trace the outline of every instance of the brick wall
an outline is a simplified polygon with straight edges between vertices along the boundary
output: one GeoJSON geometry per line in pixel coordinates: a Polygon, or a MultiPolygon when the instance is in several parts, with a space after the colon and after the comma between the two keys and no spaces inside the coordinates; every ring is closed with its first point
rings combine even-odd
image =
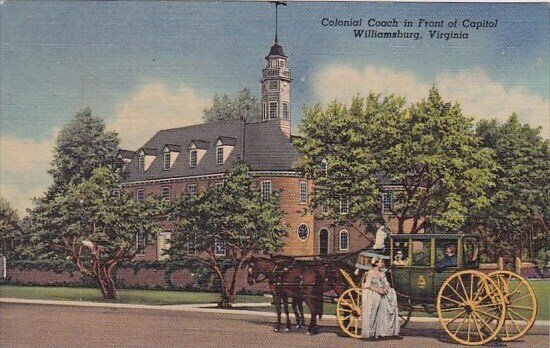
{"type": "MultiPolygon", "coordinates": [[[[190,269],[178,267],[174,268],[164,265],[141,267],[137,264],[136,267],[120,267],[116,269],[114,274],[115,282],[118,288],[160,289],[173,290],[192,290],[213,291],[216,289],[210,288],[201,288],[190,269]]],[[[51,286],[91,287],[95,286],[94,281],[83,277],[79,272],[58,272],[51,270],[25,268],[21,269],[9,267],[7,271],[7,283],[14,285],[51,286]]],[[[250,286],[247,283],[247,277],[246,270],[241,270],[238,275],[236,285],[237,291],[242,291],[258,293],[268,292],[267,283],[261,283],[250,286]]],[[[229,270],[229,275],[232,275],[233,270],[229,270]]]]}

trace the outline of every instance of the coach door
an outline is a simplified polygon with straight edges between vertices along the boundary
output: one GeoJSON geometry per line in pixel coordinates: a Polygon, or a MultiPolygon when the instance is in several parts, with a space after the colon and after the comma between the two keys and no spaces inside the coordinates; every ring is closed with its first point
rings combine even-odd
{"type": "Polygon", "coordinates": [[[328,234],[329,234],[327,229],[321,229],[319,235],[319,243],[320,241],[319,253],[322,255],[327,255],[328,253],[328,239],[329,241],[328,234]]]}

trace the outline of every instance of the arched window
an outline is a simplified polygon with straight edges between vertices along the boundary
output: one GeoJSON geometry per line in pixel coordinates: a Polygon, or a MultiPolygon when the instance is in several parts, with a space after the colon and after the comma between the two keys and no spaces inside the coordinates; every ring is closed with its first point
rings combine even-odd
{"type": "Polygon", "coordinates": [[[341,230],[339,234],[339,250],[349,250],[349,232],[345,230],[341,230]]]}
{"type": "Polygon", "coordinates": [[[307,240],[309,233],[308,226],[305,224],[301,224],[298,228],[297,232],[299,239],[303,241],[307,240]]]}

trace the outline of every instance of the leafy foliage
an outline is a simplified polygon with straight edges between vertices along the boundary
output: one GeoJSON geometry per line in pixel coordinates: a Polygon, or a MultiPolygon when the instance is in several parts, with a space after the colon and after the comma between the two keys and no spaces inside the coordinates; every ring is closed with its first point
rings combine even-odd
{"type": "Polygon", "coordinates": [[[246,88],[238,92],[237,96],[233,99],[231,99],[226,95],[221,96],[215,95],[213,99],[213,104],[211,108],[205,108],[204,111],[203,119],[205,123],[228,120],[239,119],[249,122],[261,121],[261,106],[257,97],[252,96],[249,89],[246,88]]]}
{"type": "Polygon", "coordinates": [[[105,298],[116,298],[116,290],[110,273],[118,263],[132,259],[136,253],[136,233],[143,233],[147,239],[160,230],[157,217],[161,215],[160,205],[151,199],[139,204],[129,195],[117,193],[121,178],[107,168],[99,168],[93,171],[91,178],[83,180],[79,184],[70,183],[64,195],[57,195],[51,200],[42,204],[40,214],[35,215],[34,223],[35,233],[32,240],[36,253],[47,258],[56,257],[65,257],[73,261],[80,272],[93,277],[97,280],[105,298]]]}
{"type": "Polygon", "coordinates": [[[222,299],[220,306],[224,307],[234,300],[236,293],[235,284],[237,273],[243,268],[250,256],[256,253],[265,253],[275,251],[283,246],[283,238],[286,234],[286,229],[281,225],[282,213],[279,208],[277,195],[273,194],[269,199],[263,199],[261,191],[250,174],[248,165],[240,161],[235,163],[227,173],[223,188],[219,189],[209,189],[196,195],[183,195],[173,204],[171,217],[176,223],[176,235],[172,240],[170,252],[173,259],[191,258],[214,270],[220,281],[220,288],[222,299]],[[216,255],[216,243],[225,245],[227,252],[225,256],[216,255]],[[227,272],[232,266],[236,272],[227,272]],[[194,253],[190,253],[190,246],[194,253]]]}
{"type": "Polygon", "coordinates": [[[61,131],[57,139],[52,163],[52,167],[49,171],[53,178],[53,184],[48,191],[46,199],[51,199],[55,194],[64,192],[69,184],[77,184],[86,179],[90,178],[95,168],[104,167],[114,169],[121,168],[117,158],[117,153],[119,142],[116,132],[106,132],[104,121],[100,118],[92,115],[91,108],[83,108],[75,116],[61,131]]]}
{"type": "Polygon", "coordinates": [[[316,182],[313,198],[314,208],[322,205],[330,207],[329,216],[336,220],[359,221],[365,223],[378,222],[382,217],[382,194],[385,190],[384,186],[393,187],[393,204],[390,208],[390,216],[398,221],[398,233],[404,233],[406,221],[411,227],[407,229],[414,233],[429,226],[440,230],[456,231],[464,225],[468,208],[484,206],[488,202],[484,191],[491,185],[495,166],[491,151],[479,146],[479,140],[474,131],[472,120],[462,115],[460,107],[443,101],[436,88],[432,88],[427,99],[405,108],[405,99],[393,95],[382,98],[378,95],[372,94],[366,98],[356,97],[349,108],[338,102],[332,102],[324,112],[319,105],[312,108],[305,108],[305,118],[300,130],[304,137],[297,138],[295,142],[305,156],[299,166],[316,182]],[[350,201],[349,212],[345,215],[340,214],[340,200],[350,201]]]}
{"type": "Polygon", "coordinates": [[[544,259],[550,250],[550,236],[548,228],[550,213],[550,183],[548,179],[550,171],[549,140],[543,140],[540,134],[540,128],[534,128],[520,123],[517,115],[513,114],[505,123],[500,123],[495,120],[478,122],[477,132],[482,139],[484,145],[495,150],[498,167],[496,174],[495,186],[489,191],[490,205],[477,211],[473,211],[470,218],[472,225],[480,227],[489,235],[487,243],[492,253],[503,256],[511,260],[517,256],[523,259],[526,254],[532,259],[540,255],[544,259]]]}
{"type": "Polygon", "coordinates": [[[22,238],[22,232],[21,223],[17,211],[13,209],[9,202],[2,197],[0,197],[0,254],[10,258],[18,253],[16,249],[22,238]]]}

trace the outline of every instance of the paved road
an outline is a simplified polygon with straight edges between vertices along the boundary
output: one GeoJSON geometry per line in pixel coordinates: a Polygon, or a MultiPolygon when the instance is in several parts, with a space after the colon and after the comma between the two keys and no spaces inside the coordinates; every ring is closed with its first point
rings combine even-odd
{"type": "MultiPolygon", "coordinates": [[[[287,333],[274,333],[272,329],[273,318],[268,317],[170,311],[145,309],[96,308],[13,304],[1,303],[0,308],[0,347],[45,346],[69,346],[73,347],[106,346],[135,346],[168,347],[172,346],[215,347],[374,347],[454,347],[436,323],[412,323],[402,332],[405,337],[402,341],[384,341],[372,342],[360,341],[341,336],[333,320],[322,320],[321,334],[314,336],[307,336],[304,330],[287,333]]],[[[535,327],[522,341],[507,344],[494,342],[491,347],[549,347],[549,327],[535,327]]]]}

